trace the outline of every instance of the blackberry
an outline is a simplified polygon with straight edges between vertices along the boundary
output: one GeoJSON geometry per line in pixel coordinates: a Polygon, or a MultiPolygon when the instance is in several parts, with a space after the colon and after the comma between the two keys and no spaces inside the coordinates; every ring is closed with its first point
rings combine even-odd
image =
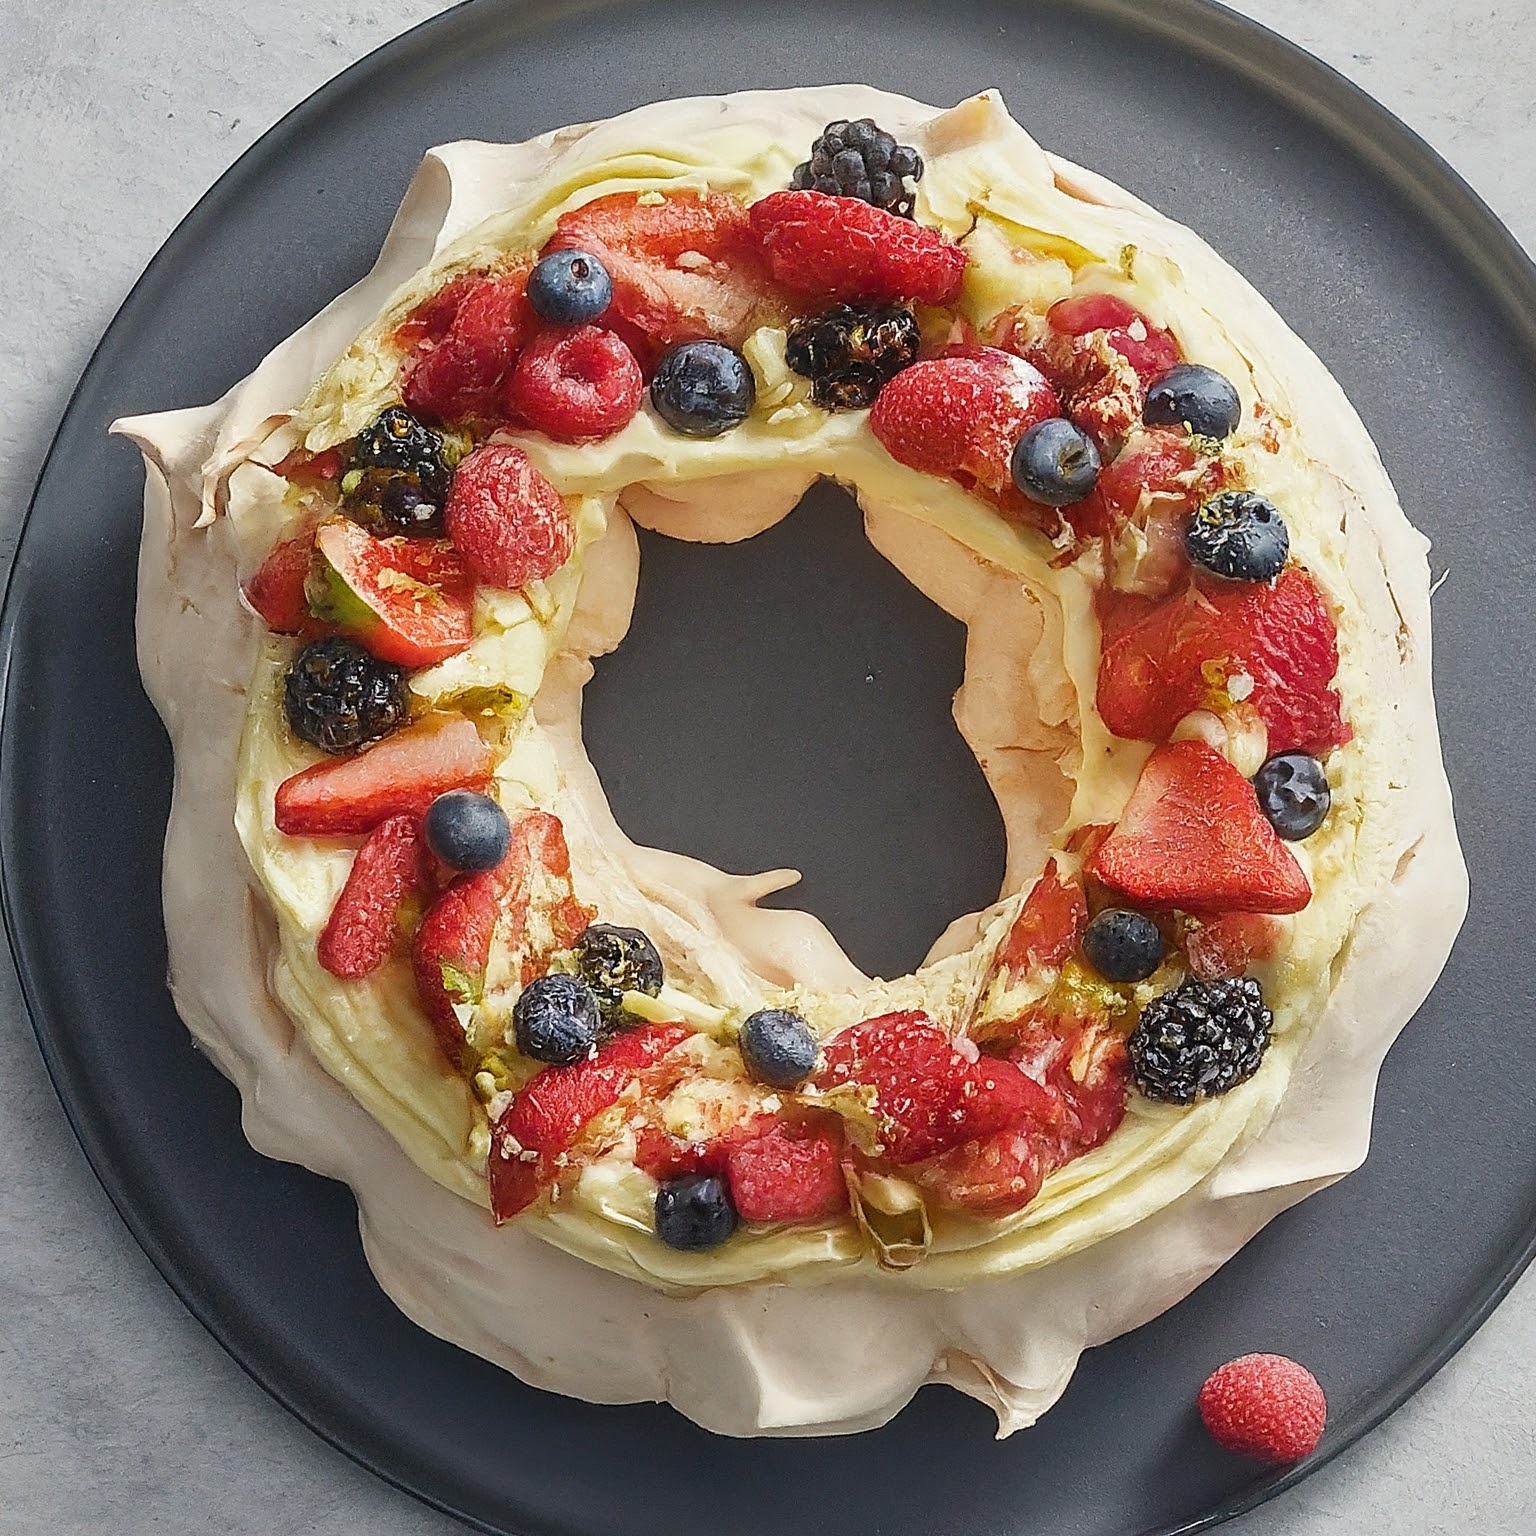
{"type": "Polygon", "coordinates": [[[346,514],[381,537],[396,534],[439,534],[442,530],[441,513],[452,483],[452,470],[446,460],[444,438],[400,406],[385,409],[358,437],[348,473],[341,482],[346,514]]]}
{"type": "Polygon", "coordinates": [[[605,1028],[609,1030],[622,1026],[627,1020],[622,1001],[625,991],[637,991],[653,997],[659,993],[664,979],[663,965],[656,947],[645,933],[635,928],[600,923],[589,925],[574,947],[580,975],[597,1000],[605,1028]]]}
{"type": "Polygon", "coordinates": [[[409,710],[403,670],[397,665],[378,659],[350,639],[332,635],[307,645],[289,667],[284,686],[284,709],[289,724],[298,736],[332,754],[345,754],[388,735],[407,721],[409,710]]]}
{"type": "Polygon", "coordinates": [[[791,370],[813,381],[812,399],[829,410],[865,408],[873,404],[883,385],[917,360],[922,335],[913,312],[903,306],[854,306],[841,304],[822,313],[794,321],[787,335],[786,360],[791,370]]]}
{"type": "Polygon", "coordinates": [[[1289,553],[1288,531],[1282,515],[1270,500],[1250,491],[1226,491],[1208,500],[1191,515],[1184,539],[1189,559],[1218,575],[1239,581],[1272,582],[1284,567],[1289,553]]]}
{"type": "Polygon", "coordinates": [[[1270,1040],[1272,1014],[1264,1004],[1261,988],[1253,977],[1241,977],[1209,981],[1190,978],[1148,1003],[1127,1043],[1136,1088],[1149,1099],[1183,1105],[1222,1094],[1255,1075],[1270,1040]]]}
{"type": "Polygon", "coordinates": [[[920,154],[911,146],[898,144],[893,136],[878,128],[870,118],[830,122],[812,145],[809,159],[795,168],[790,183],[792,190],[815,190],[826,194],[853,197],[902,217],[913,217],[916,184],[925,171],[920,154]]]}

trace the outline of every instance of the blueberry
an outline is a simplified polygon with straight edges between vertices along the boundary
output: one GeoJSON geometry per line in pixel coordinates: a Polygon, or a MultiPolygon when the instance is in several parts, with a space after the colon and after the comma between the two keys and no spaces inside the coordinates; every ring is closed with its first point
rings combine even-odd
{"type": "Polygon", "coordinates": [[[1184,538],[1189,559],[1219,575],[1239,580],[1267,582],[1276,578],[1285,565],[1289,551],[1288,529],[1278,509],[1263,496],[1248,491],[1226,491],[1210,499],[1192,514],[1184,538]]]}
{"type": "Polygon", "coordinates": [[[596,923],[586,929],[574,947],[580,974],[597,999],[605,1024],[611,1028],[624,1023],[623,994],[629,990],[655,997],[660,991],[664,978],[663,964],[654,944],[644,932],[635,928],[596,923]]]}
{"type": "Polygon", "coordinates": [[[749,1073],[758,1082],[774,1087],[789,1088],[803,1081],[814,1068],[818,1052],[817,1040],[806,1020],[790,1010],[766,1009],[751,1014],[741,1026],[738,1044],[749,1073]]]}
{"type": "Polygon", "coordinates": [[[651,400],[658,413],[674,430],[692,437],[714,437],[742,423],[756,400],[753,374],[742,353],[723,343],[706,339],[683,343],[664,356],[651,382],[651,400]]]}
{"type": "Polygon", "coordinates": [[[1059,507],[1082,501],[1093,489],[1101,467],[1100,455],[1092,439],[1066,418],[1048,418],[1028,429],[1018,441],[1011,458],[1011,473],[1017,487],[1027,496],[1046,505],[1059,507]]]}
{"type": "Polygon", "coordinates": [[[692,1252],[706,1250],[722,1244],[735,1231],[738,1217],[724,1181],[718,1177],[705,1175],[682,1175],[660,1185],[655,1202],[655,1230],[662,1242],[675,1249],[692,1252]]]}
{"type": "Polygon", "coordinates": [[[1215,439],[1225,438],[1234,431],[1240,419],[1241,405],[1237,392],[1230,380],[1216,370],[1197,364],[1180,364],[1155,378],[1148,387],[1142,419],[1149,425],[1185,425],[1192,433],[1215,439]]]}
{"type": "Polygon", "coordinates": [[[1295,841],[1307,838],[1319,828],[1327,816],[1331,805],[1331,790],[1325,767],[1315,758],[1302,752],[1289,752],[1272,757],[1263,764],[1252,782],[1261,808],[1280,838],[1295,841]]]}
{"type": "Polygon", "coordinates": [[[562,250],[545,257],[534,268],[527,282],[527,297],[535,312],[544,319],[556,324],[581,325],[593,321],[607,309],[613,297],[613,284],[608,271],[597,257],[579,250],[562,250]]]}
{"type": "Polygon", "coordinates": [[[517,1049],[526,1057],[552,1064],[567,1064],[585,1057],[599,1039],[601,1018],[597,1000],[585,983],[575,976],[557,972],[529,982],[514,1005],[513,1019],[517,1049]]]}
{"type": "Polygon", "coordinates": [[[506,813],[492,797],[475,791],[460,789],[444,793],[433,801],[425,815],[424,826],[427,842],[433,853],[451,868],[466,872],[477,872],[491,869],[505,857],[510,843],[510,824],[506,813]]]}
{"type": "Polygon", "coordinates": [[[1111,908],[1100,912],[1090,921],[1083,936],[1082,947],[1087,960],[1106,981],[1127,983],[1141,981],[1156,971],[1164,957],[1164,939],[1157,925],[1142,913],[1125,909],[1111,908]]]}

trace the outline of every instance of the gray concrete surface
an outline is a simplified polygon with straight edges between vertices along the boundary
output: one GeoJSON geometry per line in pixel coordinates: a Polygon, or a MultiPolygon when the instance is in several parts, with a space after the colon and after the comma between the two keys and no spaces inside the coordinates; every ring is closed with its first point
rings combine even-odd
{"type": "MultiPolygon", "coordinates": [[[[462,1527],[417,1505],[334,1453],[252,1385],[166,1288],[116,1217],[83,1161],[46,1077],[6,963],[0,978],[0,1536],[166,1536],[307,1534],[311,1536],[446,1536],[462,1527]]],[[[50,433],[95,340],[159,243],[212,180],[279,115],[355,58],[442,7],[427,0],[178,0],[0,0],[0,360],[8,429],[0,439],[0,557],[7,558],[50,433]]],[[[1388,1424],[1293,1492],[1229,1527],[1239,1536],[1437,1536],[1451,1532],[1514,1536],[1536,1530],[1536,1279],[1527,1278],[1456,1360],[1388,1424]]],[[[1324,57],[1416,127],[1471,181],[1530,248],[1536,248],[1536,138],[1531,129],[1536,36],[1534,0],[1238,0],[1238,7],[1324,57]]]]}

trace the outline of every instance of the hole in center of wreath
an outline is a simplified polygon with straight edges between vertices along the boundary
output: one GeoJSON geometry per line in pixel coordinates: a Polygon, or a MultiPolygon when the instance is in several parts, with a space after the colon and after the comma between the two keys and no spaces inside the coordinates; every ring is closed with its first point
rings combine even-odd
{"type": "Polygon", "coordinates": [[[824,922],[857,965],[874,976],[910,973],[951,921],[996,899],[1006,853],[1003,824],[992,794],[950,711],[964,674],[965,628],[919,592],[867,542],[856,501],[830,481],[813,486],[790,516],[758,536],[729,546],[685,543],[639,529],[641,566],[633,623],[618,651],[597,661],[583,710],[585,741],[621,828],[636,842],[687,854],[736,874],[793,866],[804,880],[762,903],[811,911],[824,922]]]}

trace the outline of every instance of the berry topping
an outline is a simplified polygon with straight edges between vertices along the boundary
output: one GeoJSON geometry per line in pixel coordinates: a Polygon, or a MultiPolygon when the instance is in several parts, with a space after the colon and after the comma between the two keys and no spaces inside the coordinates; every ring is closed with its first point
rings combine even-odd
{"type": "Polygon", "coordinates": [[[812,399],[826,409],[859,409],[872,405],[884,385],[903,369],[916,362],[922,337],[912,310],[899,306],[862,306],[838,305],[815,316],[796,320],[789,328],[785,358],[791,370],[813,381],[812,399]]]}
{"type": "Polygon", "coordinates": [[[1082,946],[1085,957],[1104,979],[1117,983],[1135,983],[1155,973],[1164,958],[1164,939],[1156,923],[1142,913],[1122,908],[1109,908],[1098,913],[1088,924],[1083,935],[1082,946]]]}
{"type": "Polygon", "coordinates": [[[1299,750],[1320,755],[1350,739],[1341,717],[1339,696],[1330,685],[1339,662],[1334,621],[1316,585],[1305,571],[1291,567],[1272,586],[1204,580],[1149,610],[1143,604],[1107,621],[1097,687],[1097,707],[1109,729],[1122,737],[1154,741],[1166,739],[1183,716],[1196,708],[1226,708],[1232,698],[1245,698],[1265,722],[1271,754],[1299,750]]]}
{"type": "Polygon", "coordinates": [[[495,868],[507,854],[511,836],[510,821],[498,802],[486,793],[458,788],[439,796],[428,808],[424,821],[425,840],[435,856],[452,869],[462,872],[478,872],[495,868]]]}
{"type": "Polygon", "coordinates": [[[631,1085],[691,1034],[685,1026],[671,1024],[640,1029],[615,1037],[589,1058],[540,1071],[512,1100],[493,1127],[488,1172],[493,1213],[498,1223],[526,1208],[558,1170],[557,1159],[572,1147],[586,1123],[613,1105],[631,1085]]]}
{"type": "Polygon", "coordinates": [[[1179,346],[1169,332],[1156,326],[1140,311],[1124,299],[1108,294],[1086,294],[1059,300],[1047,313],[1048,328],[1059,334],[1076,338],[1102,337],[1105,344],[1128,362],[1144,386],[1179,362],[1179,346]]]}
{"type": "Polygon", "coordinates": [[[1060,507],[1084,500],[1094,489],[1101,467],[1100,456],[1092,438],[1064,417],[1051,417],[1025,430],[1010,457],[1010,471],[1015,484],[1024,495],[1047,506],[1060,507]]]}
{"type": "Polygon", "coordinates": [[[790,1088],[804,1081],[814,1069],[818,1053],[818,1041],[806,1020],[799,1014],[783,1009],[764,1009],[751,1014],[741,1025],[738,1044],[749,1075],[757,1081],[773,1087],[790,1088]]]}
{"type": "Polygon", "coordinates": [[[504,398],[510,414],[559,442],[584,443],[604,439],[623,427],[637,413],[645,390],[641,368],[624,342],[610,331],[587,325],[573,331],[553,331],[540,336],[523,351],[509,377],[504,398]]]}
{"type": "Polygon", "coordinates": [[[1183,536],[1189,515],[1201,501],[1221,488],[1223,469],[1219,461],[1206,456],[1183,429],[1145,428],[1133,430],[1115,457],[1103,467],[1092,494],[1065,514],[1081,537],[1109,533],[1134,520],[1141,524],[1151,545],[1155,535],[1158,543],[1138,563],[1138,590],[1150,590],[1143,584],[1149,575],[1158,575],[1157,589],[1164,593],[1183,583],[1189,571],[1183,536]],[[1155,574],[1147,568],[1154,559],[1158,568],[1155,574]]]}
{"type": "Polygon", "coordinates": [[[1034,968],[1057,968],[1073,953],[1089,918],[1081,883],[1075,879],[1063,881],[1054,858],[1033,886],[998,953],[997,965],[1015,978],[1034,968]]]}
{"type": "Polygon", "coordinates": [[[1010,1062],[961,1053],[950,1036],[921,1012],[906,1011],[882,1016],[846,1029],[825,1046],[823,1064],[814,1081],[825,1090],[848,1082],[874,1089],[874,1109],[888,1161],[900,1165],[925,1159],[959,1144],[1013,1126],[1049,1105],[1041,1088],[1010,1062]]]}
{"type": "Polygon", "coordinates": [[[575,248],[554,251],[540,260],[529,276],[527,287],[528,300],[535,312],[547,322],[565,325],[583,325],[595,320],[606,310],[613,297],[613,282],[605,266],[595,255],[575,248]]]}
{"type": "Polygon", "coordinates": [[[1280,512],[1269,500],[1251,491],[1226,491],[1205,502],[1192,515],[1184,538],[1190,559],[1220,576],[1251,582],[1272,582],[1284,568],[1289,552],[1289,533],[1280,512]]]}
{"type": "Polygon", "coordinates": [[[737,426],[750,414],[757,390],[751,368],[740,352],[725,343],[709,340],[688,341],[668,352],[659,364],[650,386],[652,403],[659,415],[675,430],[690,437],[710,438],[737,426]]]}
{"type": "Polygon", "coordinates": [[[419,421],[402,406],[392,406],[384,410],[357,438],[352,457],[352,468],[364,470],[376,469],[400,471],[414,476],[424,495],[439,504],[446,496],[452,472],[444,461],[444,442],[441,434],[419,421]]]}
{"type": "Polygon", "coordinates": [[[483,277],[465,285],[447,285],[461,294],[446,332],[428,350],[420,351],[407,366],[402,391],[406,407],[418,417],[437,422],[495,418],[499,415],[497,389],[532,326],[533,316],[526,298],[527,271],[519,271],[500,278],[483,277]]]}
{"type": "Polygon", "coordinates": [[[374,656],[352,640],[333,635],[313,642],[300,651],[288,670],[284,686],[284,710],[289,724],[297,736],[331,754],[349,753],[398,729],[408,719],[408,703],[403,674],[398,666],[374,656]]]}
{"type": "Polygon", "coordinates": [[[1260,914],[1235,912],[1191,922],[1184,933],[1183,943],[1190,972],[1201,979],[1211,980],[1242,975],[1254,964],[1273,958],[1281,930],[1278,919],[1260,914]]]}
{"type": "Polygon", "coordinates": [[[888,302],[911,300],[934,305],[950,304],[958,295],[967,260],[965,251],[940,233],[860,201],[815,191],[802,190],[771,193],[750,207],[751,224],[773,279],[792,293],[823,302],[888,302]]]}
{"type": "Polygon", "coordinates": [[[447,715],[429,718],[397,733],[357,756],[334,762],[322,762],[285,780],[275,793],[275,822],[278,830],[291,835],[348,835],[366,833],[389,817],[402,814],[423,815],[438,796],[456,787],[487,788],[491,777],[491,755],[472,723],[461,715],[447,715]]]}
{"type": "Polygon", "coordinates": [[[575,526],[557,490],[534,466],[524,451],[507,444],[487,443],[468,455],[458,467],[444,516],[449,536],[473,574],[489,585],[516,589],[553,575],[568,560],[575,543],[575,526]]]}
{"type": "Polygon", "coordinates": [[[842,120],[830,122],[812,144],[809,159],[794,169],[790,188],[855,198],[902,217],[912,217],[915,189],[925,170],[920,154],[911,146],[898,144],[894,136],[878,128],[869,117],[852,121],[842,120]]]}
{"type": "Polygon", "coordinates": [[[532,980],[519,995],[512,1014],[518,1051],[533,1059],[557,1065],[567,1065],[587,1055],[597,1044],[602,1021],[596,998],[583,980],[565,973],[554,973],[532,980]]]}
{"type": "Polygon", "coordinates": [[[471,644],[474,585],[460,557],[446,541],[395,537],[379,540],[348,519],[335,516],[321,523],[315,535],[316,558],[307,585],[311,611],[366,647],[375,657],[407,667],[429,666],[466,649],[471,644]]]}
{"type": "Polygon", "coordinates": [[[654,997],[659,994],[664,980],[664,967],[656,947],[644,932],[636,928],[605,924],[593,924],[586,928],[574,949],[581,977],[596,997],[605,1025],[612,1028],[624,1023],[623,993],[633,991],[654,997]]]}
{"type": "Polygon", "coordinates": [[[314,554],[314,521],[312,517],[304,520],[293,534],[279,541],[244,587],[244,596],[272,631],[287,634],[299,634],[311,621],[306,586],[314,554]]]}
{"type": "Polygon", "coordinates": [[[370,833],[355,856],[353,865],[318,941],[317,958],[325,970],[342,979],[361,979],[380,967],[398,941],[400,908],[409,896],[426,888],[421,830],[417,818],[405,814],[384,820],[370,833]]]}
{"type": "Polygon", "coordinates": [[[849,1196],[841,1165],[842,1141],[836,1120],[821,1116],[815,1124],[795,1125],[776,1120],[764,1134],[734,1145],[727,1154],[726,1175],[733,1204],[741,1219],[751,1222],[789,1222],[817,1220],[847,1209],[849,1196]]]}
{"type": "Polygon", "coordinates": [[[655,1210],[656,1235],[668,1246],[683,1251],[702,1251],[718,1246],[729,1238],[736,1229],[738,1217],[724,1180],[712,1175],[686,1174],[663,1183],[657,1191],[655,1210]]]}
{"type": "Polygon", "coordinates": [[[1331,804],[1331,789],[1325,767],[1315,758],[1305,753],[1291,752],[1273,756],[1263,764],[1253,782],[1260,807],[1279,836],[1290,841],[1303,840],[1317,831],[1327,817],[1331,804]]]}
{"type": "Polygon", "coordinates": [[[1186,363],[1177,365],[1153,379],[1147,389],[1142,419],[1149,425],[1186,427],[1192,434],[1222,440],[1235,430],[1241,415],[1241,404],[1235,387],[1226,376],[1204,365],[1186,363]]]}
{"type": "Polygon", "coordinates": [[[343,482],[343,509],[348,517],[380,536],[396,534],[436,535],[442,532],[441,510],[448,482],[445,476],[443,494],[435,494],[426,488],[417,474],[407,470],[368,468],[349,472],[343,482]]]}
{"type": "Polygon", "coordinates": [[[1292,853],[1276,835],[1260,811],[1251,786],[1226,759],[1203,741],[1179,740],[1157,749],[1148,758],[1117,826],[1090,860],[1089,873],[1146,908],[1175,908],[1194,913],[1250,912],[1289,913],[1301,910],[1311,898],[1310,885],[1292,853]]]}
{"type": "Polygon", "coordinates": [[[1224,1449],[1276,1465],[1296,1462],[1315,1451],[1325,1429],[1326,1397],[1314,1376],[1300,1364],[1280,1355],[1254,1353],[1234,1359],[1219,1367],[1204,1383],[1197,1399],[1200,1415],[1209,1433],[1224,1449]]]}
{"type": "Polygon", "coordinates": [[[1024,432],[1037,423],[1060,414],[1056,394],[1038,370],[1022,359],[994,348],[976,348],[917,364],[901,372],[881,393],[870,416],[870,429],[892,457],[911,468],[951,479],[983,494],[1014,515],[1029,517],[1029,504],[1015,487],[1010,468],[1011,453],[1024,432]]]}
{"type": "Polygon", "coordinates": [[[1183,1105],[1223,1094],[1256,1074],[1269,1043],[1272,1020],[1258,981],[1249,976],[1209,981],[1189,979],[1154,999],[1143,1011],[1127,1043],[1133,1083],[1149,1099],[1183,1105]]]}

